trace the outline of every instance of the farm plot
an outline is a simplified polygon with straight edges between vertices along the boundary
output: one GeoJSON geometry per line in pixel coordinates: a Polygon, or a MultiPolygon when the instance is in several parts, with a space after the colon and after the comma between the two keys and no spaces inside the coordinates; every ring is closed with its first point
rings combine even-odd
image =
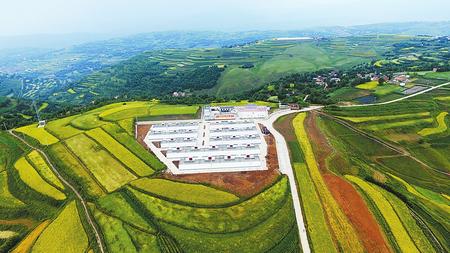
{"type": "MultiPolygon", "coordinates": [[[[183,250],[188,253],[195,252],[235,252],[237,248],[240,252],[251,253],[268,252],[290,235],[291,228],[298,230],[295,223],[295,218],[290,194],[288,199],[273,215],[244,231],[232,233],[223,233],[213,234],[190,230],[176,226],[168,222],[161,222],[162,228],[172,235],[180,245],[183,250]]],[[[291,252],[300,252],[298,239],[282,243],[288,244],[295,249],[291,252]]]]}
{"type": "Polygon", "coordinates": [[[441,112],[436,118],[438,125],[438,126],[431,128],[425,128],[419,131],[418,134],[422,136],[427,136],[444,132],[448,129],[446,128],[448,128],[446,124],[445,119],[448,114],[448,112],[441,112]]]}
{"type": "Polygon", "coordinates": [[[64,190],[64,186],[62,183],[49,167],[46,162],[39,153],[35,150],[34,150],[27,155],[27,159],[31,162],[33,166],[40,175],[47,181],[54,186],[55,186],[60,189],[64,190]]]}
{"type": "Polygon", "coordinates": [[[65,141],[68,146],[80,159],[87,167],[104,188],[109,192],[116,190],[125,184],[137,178],[106,151],[100,146],[84,134],[80,134],[65,141]]]}
{"type": "Polygon", "coordinates": [[[45,220],[47,221],[44,221],[35,228],[20,242],[19,243],[11,252],[12,253],[21,253],[30,252],[31,249],[37,239],[48,225],[49,225],[51,221],[49,220],[45,220]]]}
{"type": "Polygon", "coordinates": [[[402,222],[406,230],[420,252],[425,252],[430,251],[433,247],[424,234],[420,227],[418,226],[416,221],[411,212],[408,208],[405,203],[404,203],[399,199],[391,193],[379,188],[376,189],[386,198],[393,208],[402,222]]]}
{"type": "Polygon", "coordinates": [[[138,175],[141,176],[146,176],[151,175],[154,171],[146,164],[141,160],[134,155],[134,154],[124,147],[101,128],[95,128],[95,129],[87,131],[86,134],[95,140],[99,143],[115,157],[138,175]]]}
{"type": "Polygon", "coordinates": [[[56,120],[51,121],[46,124],[45,129],[50,133],[62,140],[69,138],[76,135],[83,132],[82,131],[70,125],[70,123],[73,119],[77,117],[77,115],[74,116],[72,116],[56,120]]]}
{"type": "Polygon", "coordinates": [[[372,116],[358,117],[352,117],[338,116],[338,118],[344,119],[355,123],[359,123],[377,121],[383,121],[392,120],[403,119],[416,118],[420,118],[428,116],[430,116],[430,112],[422,112],[418,113],[403,114],[389,115],[372,116]]]}
{"type": "Polygon", "coordinates": [[[140,159],[143,161],[153,169],[156,170],[164,170],[165,166],[158,158],[147,150],[141,145],[131,136],[126,133],[123,129],[114,124],[110,124],[102,126],[102,128],[115,139],[140,159]]]}
{"type": "Polygon", "coordinates": [[[0,209],[7,208],[14,208],[24,206],[24,203],[12,195],[9,190],[7,180],[7,176],[8,176],[6,171],[2,171],[4,172],[0,172],[0,209]]]}
{"type": "Polygon", "coordinates": [[[150,115],[154,116],[171,115],[179,115],[196,114],[199,109],[199,106],[193,106],[195,105],[190,106],[186,105],[169,105],[159,104],[151,108],[151,110],[150,115]]]}
{"type": "Polygon", "coordinates": [[[371,82],[367,82],[363,84],[357,85],[356,88],[367,90],[372,90],[376,88],[377,88],[378,84],[378,81],[369,81],[371,82]]]}
{"type": "Polygon", "coordinates": [[[421,124],[425,124],[427,125],[433,123],[433,118],[422,118],[424,119],[419,119],[403,121],[394,122],[386,123],[381,123],[369,125],[364,127],[366,129],[373,131],[378,131],[386,129],[396,128],[401,127],[405,127],[416,126],[421,124]]]}
{"type": "Polygon", "coordinates": [[[95,198],[104,195],[104,192],[98,183],[94,179],[93,177],[73,155],[69,151],[62,143],[58,143],[51,146],[48,150],[48,152],[52,159],[60,169],[64,170],[64,172],[80,185],[81,191],[85,192],[87,196],[95,198]]]}
{"type": "Polygon", "coordinates": [[[334,245],[332,237],[328,228],[327,221],[318,195],[317,194],[314,184],[309,175],[306,165],[302,163],[295,163],[294,166],[296,178],[300,192],[303,209],[305,213],[306,225],[307,230],[310,237],[310,244],[314,252],[337,252],[334,245]]]}
{"type": "Polygon", "coordinates": [[[129,202],[128,198],[123,193],[119,192],[114,192],[103,197],[97,200],[97,208],[103,212],[119,219],[138,228],[147,232],[154,233],[156,232],[152,225],[141,216],[132,206],[129,202]]]}
{"type": "Polygon", "coordinates": [[[57,253],[64,252],[71,253],[86,252],[88,245],[88,239],[81,222],[78,212],[76,202],[72,201],[66,206],[58,216],[42,233],[37,240],[32,249],[32,252],[39,253],[50,253],[54,252],[57,253]]]}
{"type": "Polygon", "coordinates": [[[213,188],[198,184],[181,183],[163,179],[156,179],[142,178],[131,182],[132,186],[151,194],[176,202],[188,203],[198,205],[221,205],[238,201],[238,197],[230,193],[218,190],[213,188]]]}
{"type": "Polygon", "coordinates": [[[328,218],[328,221],[340,247],[341,247],[347,252],[359,252],[363,251],[362,245],[357,235],[355,230],[349,222],[328,189],[320,173],[313,151],[303,124],[306,116],[305,112],[297,115],[293,122],[295,132],[304,154],[306,163],[312,180],[314,183],[318,194],[320,198],[325,212],[328,218]]]}
{"type": "Polygon", "coordinates": [[[153,253],[161,252],[158,242],[158,239],[156,235],[150,234],[143,232],[140,230],[128,225],[124,225],[124,226],[135,245],[138,245],[138,252],[155,252],[153,253]]]}
{"type": "Polygon", "coordinates": [[[126,230],[122,221],[107,215],[96,209],[94,209],[94,216],[100,227],[104,238],[106,242],[106,244],[108,251],[113,253],[128,252],[137,252],[136,248],[132,240],[126,230]]]}
{"type": "Polygon", "coordinates": [[[218,233],[235,232],[251,228],[269,217],[286,202],[288,190],[287,179],[284,177],[274,185],[268,189],[250,199],[238,204],[227,207],[198,208],[179,204],[157,198],[138,191],[131,188],[127,188],[128,193],[143,205],[156,219],[163,220],[168,222],[185,228],[208,233],[218,233]]]}
{"type": "Polygon", "coordinates": [[[383,216],[387,223],[400,249],[404,252],[419,252],[417,248],[396,213],[392,206],[390,204],[378,190],[368,183],[359,178],[352,176],[346,176],[347,179],[357,185],[361,189],[372,199],[376,206],[383,216]]]}
{"type": "Polygon", "coordinates": [[[152,107],[158,103],[156,102],[128,102],[122,104],[122,106],[109,109],[104,111],[99,114],[99,118],[103,120],[112,121],[116,121],[131,118],[146,116],[150,115],[152,107]]]}
{"type": "Polygon", "coordinates": [[[134,122],[134,118],[131,118],[127,119],[121,120],[117,122],[119,126],[125,130],[130,136],[134,136],[135,134],[134,122]]]}
{"type": "Polygon", "coordinates": [[[27,185],[34,190],[42,194],[57,200],[63,200],[67,197],[64,194],[53,186],[47,183],[36,171],[23,156],[16,162],[14,166],[18,173],[21,180],[27,185]]]}
{"type": "Polygon", "coordinates": [[[26,126],[15,129],[15,131],[25,134],[33,138],[43,145],[50,145],[55,143],[59,141],[56,137],[49,133],[43,128],[38,128],[36,124],[26,126]]]}

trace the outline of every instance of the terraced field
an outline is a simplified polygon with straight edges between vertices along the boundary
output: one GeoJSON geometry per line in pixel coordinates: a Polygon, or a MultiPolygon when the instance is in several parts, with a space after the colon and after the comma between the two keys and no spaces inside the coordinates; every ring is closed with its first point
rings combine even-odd
{"type": "MultiPolygon", "coordinates": [[[[206,252],[231,252],[239,247],[245,252],[298,252],[300,248],[298,233],[286,178],[281,176],[274,185],[269,185],[252,196],[241,197],[224,190],[201,184],[186,183],[159,178],[165,167],[156,157],[134,139],[134,117],[172,117],[183,116],[196,117],[199,106],[165,105],[152,101],[111,104],[85,113],[51,121],[37,135],[35,126],[26,127],[24,131],[25,140],[43,150],[61,175],[85,198],[99,231],[105,250],[109,252],[196,252],[200,249],[206,252]],[[53,136],[52,144],[46,143],[42,133],[53,136]],[[244,236],[252,240],[241,240],[244,236]]],[[[0,217],[14,217],[24,210],[33,217],[32,225],[26,228],[20,227],[4,227],[0,219],[0,231],[9,231],[15,234],[3,243],[0,238],[0,250],[15,248],[13,252],[99,252],[95,236],[79,201],[54,173],[42,155],[26,147],[6,133],[0,132],[0,147],[7,146],[7,156],[0,155],[0,182],[9,182],[0,188],[0,198],[6,210],[0,209],[0,217]],[[25,198],[15,193],[25,191],[30,197],[25,198]],[[45,219],[44,223],[37,222],[45,219]]]]}

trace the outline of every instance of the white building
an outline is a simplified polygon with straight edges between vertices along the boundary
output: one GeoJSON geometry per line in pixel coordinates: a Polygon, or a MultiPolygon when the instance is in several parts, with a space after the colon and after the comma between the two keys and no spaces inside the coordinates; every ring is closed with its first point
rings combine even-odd
{"type": "MultiPolygon", "coordinates": [[[[267,145],[260,129],[255,122],[248,120],[234,120],[230,121],[187,121],[165,122],[158,122],[152,125],[144,140],[147,145],[155,154],[160,160],[164,162],[172,173],[179,174],[221,172],[244,171],[263,170],[267,169],[266,161],[267,149],[267,145]]],[[[249,112],[243,111],[244,114],[249,112]]]]}

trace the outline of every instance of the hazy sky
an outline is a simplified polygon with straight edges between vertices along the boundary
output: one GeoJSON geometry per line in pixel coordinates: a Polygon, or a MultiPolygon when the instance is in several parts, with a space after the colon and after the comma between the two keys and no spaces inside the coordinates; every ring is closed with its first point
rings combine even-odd
{"type": "Polygon", "coordinates": [[[226,31],[235,30],[298,29],[317,26],[346,25],[386,22],[421,21],[433,21],[450,20],[450,0],[445,0],[0,0],[0,36],[13,35],[51,33],[111,33],[118,34],[168,30],[215,30],[226,31]]]}

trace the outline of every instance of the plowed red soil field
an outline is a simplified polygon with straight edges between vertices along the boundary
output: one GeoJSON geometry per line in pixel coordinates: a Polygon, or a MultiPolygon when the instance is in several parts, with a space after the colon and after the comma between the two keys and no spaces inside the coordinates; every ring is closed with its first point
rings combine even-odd
{"type": "Polygon", "coordinates": [[[350,221],[354,226],[360,237],[367,251],[375,253],[382,252],[391,252],[390,248],[381,232],[381,229],[360,195],[353,187],[351,184],[339,177],[331,174],[325,174],[323,177],[332,194],[350,221]]]}
{"type": "Polygon", "coordinates": [[[317,114],[313,112],[309,114],[305,122],[306,129],[312,145],[321,172],[327,186],[341,208],[358,233],[359,237],[367,251],[371,253],[388,252],[392,252],[385,239],[378,224],[362,198],[352,185],[340,177],[330,173],[327,167],[326,160],[328,156],[333,155],[334,148],[330,144],[326,137],[318,126],[316,120],[317,114]]]}

